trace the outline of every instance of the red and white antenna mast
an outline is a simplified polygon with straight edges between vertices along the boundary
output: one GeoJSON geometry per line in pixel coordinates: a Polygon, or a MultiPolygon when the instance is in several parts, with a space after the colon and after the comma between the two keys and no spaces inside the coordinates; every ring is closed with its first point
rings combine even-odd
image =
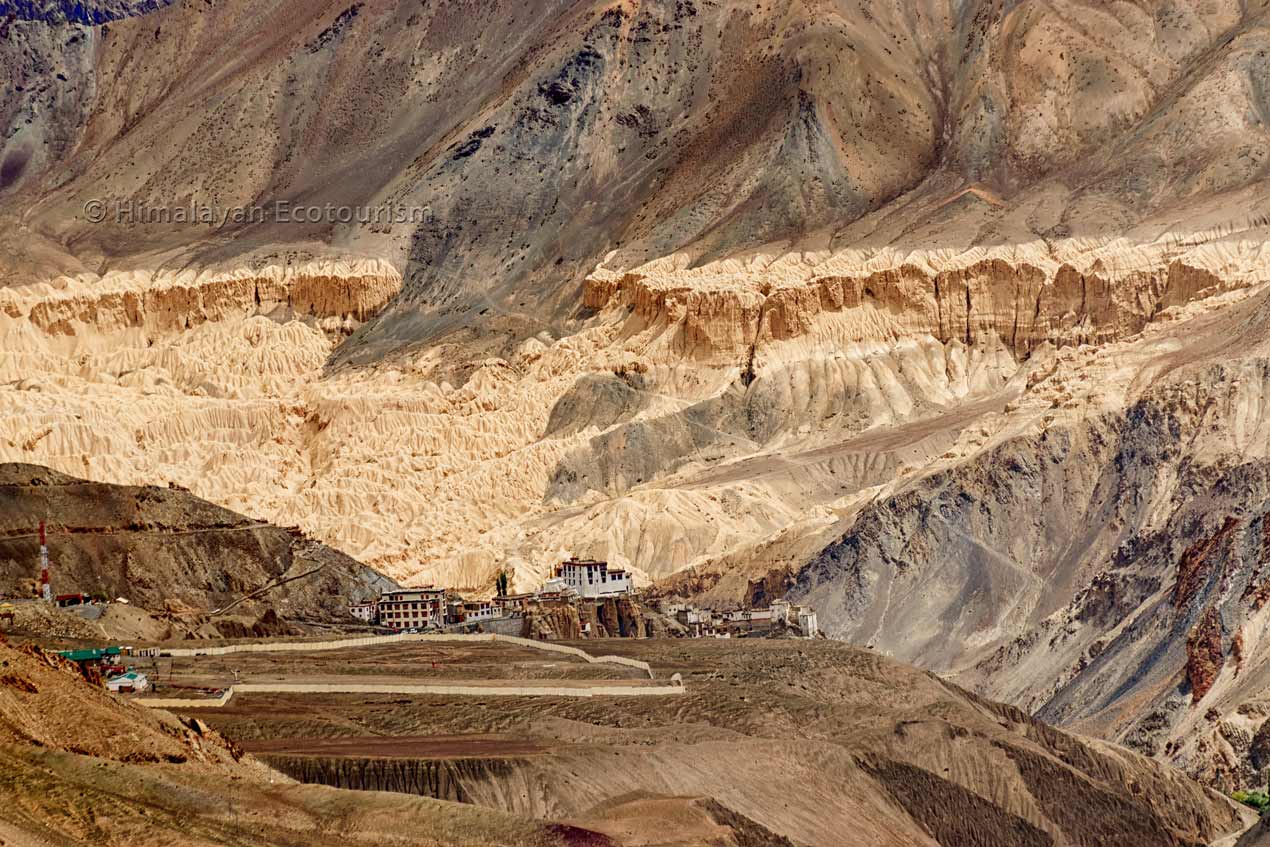
{"type": "Polygon", "coordinates": [[[49,561],[45,521],[41,520],[39,526],[40,543],[41,583],[41,596],[44,601],[53,602],[53,597],[49,573],[49,561]]]}

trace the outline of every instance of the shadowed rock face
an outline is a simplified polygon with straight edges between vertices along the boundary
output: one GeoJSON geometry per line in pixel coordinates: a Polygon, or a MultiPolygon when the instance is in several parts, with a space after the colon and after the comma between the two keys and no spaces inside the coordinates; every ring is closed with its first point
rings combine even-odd
{"type": "Polygon", "coordinates": [[[474,11],[464,5],[231,0],[166,6],[157,2],[20,3],[0,56],[18,84],[0,94],[3,211],[22,216],[28,246],[15,238],[8,261],[20,280],[53,267],[170,263],[173,251],[198,263],[233,262],[246,255],[344,251],[389,256],[407,271],[402,301],[341,354],[354,360],[452,329],[462,311],[488,329],[493,315],[512,333],[536,332],[575,311],[577,284],[611,250],[622,268],[683,250],[696,263],[784,239],[829,247],[866,243],[935,248],[1119,233],[1179,201],[1259,185],[1265,166],[1257,122],[1214,122],[1205,106],[1220,102],[1232,113],[1261,114],[1265,95],[1261,6],[1191,0],[1161,8],[1032,0],[1006,9],[996,3],[824,2],[777,7],[675,2],[498,2],[474,11]],[[86,223],[82,205],[94,197],[157,208],[195,201],[209,206],[391,203],[427,211],[409,222],[287,223],[278,218],[210,227],[203,223],[86,223]],[[223,44],[251,45],[227,56],[223,44]]]}
{"type": "MultiPolygon", "coordinates": [[[[849,532],[825,548],[801,573],[793,595],[816,604],[827,631],[946,673],[992,696],[1008,700],[1056,724],[1115,739],[1178,764],[1228,790],[1257,781],[1265,762],[1250,750],[1267,716],[1263,613],[1270,565],[1270,483],[1265,418],[1259,412],[1270,372],[1260,346],[1235,344],[1246,356],[1218,361],[1201,355],[1155,385],[1126,410],[1004,441],[972,461],[922,478],[861,511],[849,532]]],[[[1251,306],[1245,319],[1222,324],[1222,336],[1237,339],[1243,328],[1262,326],[1264,303],[1251,306]]]]}
{"type": "Polygon", "coordinates": [[[116,486],[85,481],[35,466],[0,464],[0,582],[6,595],[27,595],[33,577],[38,575],[40,520],[47,520],[50,552],[57,592],[123,597],[141,608],[161,612],[174,603],[205,612],[225,607],[277,582],[279,586],[238,607],[241,612],[269,612],[281,612],[284,617],[347,621],[347,603],[376,596],[390,582],[346,555],[304,537],[302,533],[256,521],[214,505],[181,490],[153,487],[116,486]]]}
{"type": "Polygon", "coordinates": [[[584,638],[636,638],[667,637],[664,621],[655,615],[649,615],[643,605],[636,599],[624,596],[574,603],[554,602],[536,602],[526,605],[521,636],[545,640],[580,640],[584,638]]]}
{"type": "Polygon", "coordinates": [[[34,21],[52,24],[67,24],[96,25],[153,12],[170,4],[173,0],[90,0],[86,2],[71,2],[67,0],[14,0],[9,5],[9,15],[23,21],[34,21]]]}
{"type": "Polygon", "coordinates": [[[510,771],[516,767],[515,762],[498,759],[488,761],[472,759],[452,760],[324,758],[317,756],[266,755],[261,757],[267,765],[299,781],[359,791],[387,791],[420,795],[456,802],[470,802],[464,787],[464,781],[482,780],[491,774],[510,771]]]}

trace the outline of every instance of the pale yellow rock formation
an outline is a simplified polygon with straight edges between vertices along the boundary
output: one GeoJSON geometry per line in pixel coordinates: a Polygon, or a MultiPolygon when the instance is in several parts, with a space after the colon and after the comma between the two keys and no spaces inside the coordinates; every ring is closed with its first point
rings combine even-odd
{"type": "Polygon", "coordinates": [[[1152,245],[1130,245],[1121,240],[981,248],[960,252],[845,251],[827,255],[805,254],[722,261],[693,269],[680,268],[673,257],[620,273],[602,267],[586,281],[585,306],[596,310],[619,306],[630,311],[631,332],[646,326],[676,327],[665,352],[696,360],[729,359],[753,345],[805,337],[817,331],[822,317],[841,314],[833,342],[884,341],[927,334],[945,343],[958,339],[971,343],[990,330],[1017,355],[1025,355],[1045,341],[1055,344],[1102,343],[1135,334],[1164,310],[1232,289],[1258,284],[1270,280],[1270,262],[1263,231],[1246,230],[1194,244],[1168,239],[1152,245]]]}
{"type": "Polygon", "coordinates": [[[1115,241],[930,253],[802,253],[683,267],[674,256],[629,271],[598,267],[582,295],[595,316],[573,336],[528,339],[509,360],[490,359],[459,388],[434,379],[445,345],[362,369],[324,369],[335,343],[386,301],[401,283],[391,267],[366,260],[247,271],[69,278],[0,290],[0,459],[36,462],[89,478],[130,483],[173,481],[230,508],[305,530],[400,579],[488,590],[498,568],[512,567],[518,588],[531,588],[566,554],[600,555],[633,568],[641,581],[692,569],[761,567],[802,532],[821,533],[857,509],[860,493],[971,455],[1019,428],[1121,402],[1132,387],[1114,362],[1144,344],[1168,345],[1162,327],[1265,281],[1263,251],[1251,233],[1212,233],[1201,243],[1170,241],[1132,248],[1115,241]],[[627,381],[635,407],[551,433],[553,414],[587,377],[627,381]],[[658,434],[650,446],[633,440],[691,419],[689,444],[658,434]],[[577,491],[561,489],[562,468],[601,469],[577,491]],[[748,433],[728,422],[737,408],[765,419],[748,433]]]}

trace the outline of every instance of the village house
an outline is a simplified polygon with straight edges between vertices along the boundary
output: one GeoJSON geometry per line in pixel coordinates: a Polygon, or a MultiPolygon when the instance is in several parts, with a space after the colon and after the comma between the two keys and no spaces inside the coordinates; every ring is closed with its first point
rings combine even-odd
{"type": "Polygon", "coordinates": [[[367,623],[374,624],[378,622],[378,601],[364,602],[366,603],[350,604],[349,611],[352,617],[367,623]]]}
{"type": "Polygon", "coordinates": [[[138,692],[145,690],[150,686],[146,674],[134,671],[129,671],[121,675],[109,679],[106,683],[108,689],[115,693],[138,692]]]}
{"type": "Polygon", "coordinates": [[[500,613],[492,600],[466,600],[458,596],[451,596],[447,602],[445,621],[447,625],[455,626],[489,620],[499,617],[500,613]]]}
{"type": "Polygon", "coordinates": [[[464,617],[464,602],[462,598],[458,596],[452,596],[448,598],[446,605],[445,622],[446,626],[457,625],[463,623],[464,617]]]}
{"type": "Polygon", "coordinates": [[[815,611],[807,607],[798,607],[798,628],[802,636],[808,638],[815,638],[819,634],[817,616],[815,611]]]}
{"type": "Polygon", "coordinates": [[[772,617],[774,623],[788,624],[789,616],[791,605],[789,601],[781,598],[772,601],[770,605],[770,610],[772,617]]]}
{"type": "Polygon", "coordinates": [[[781,599],[772,601],[770,609],[772,621],[797,630],[802,637],[811,638],[817,637],[819,633],[817,616],[815,611],[809,607],[790,604],[789,600],[781,599]]]}
{"type": "Polygon", "coordinates": [[[470,600],[462,602],[463,621],[467,623],[489,620],[498,616],[498,611],[491,600],[470,600]]]}
{"type": "Polygon", "coordinates": [[[746,632],[752,632],[756,629],[769,629],[772,624],[772,614],[770,609],[738,609],[725,612],[718,616],[720,621],[731,632],[741,633],[746,632]]]}
{"type": "Polygon", "coordinates": [[[663,612],[674,616],[676,620],[688,630],[688,635],[693,638],[712,637],[727,637],[757,632],[761,634],[775,626],[795,631],[803,637],[816,637],[819,633],[816,614],[810,607],[796,606],[783,599],[776,599],[768,608],[752,609],[735,609],[720,611],[698,608],[689,603],[667,602],[662,605],[663,612]]]}
{"type": "Polygon", "coordinates": [[[497,611],[497,615],[502,617],[523,614],[527,602],[534,599],[534,595],[529,593],[519,593],[521,594],[495,596],[492,602],[497,611]]]}
{"type": "Polygon", "coordinates": [[[396,630],[436,627],[444,626],[446,613],[446,589],[429,587],[420,589],[406,589],[388,592],[382,595],[378,604],[379,624],[385,627],[396,630]]]}
{"type": "Polygon", "coordinates": [[[717,631],[714,611],[707,609],[700,609],[685,605],[679,608],[675,615],[676,620],[687,628],[690,636],[694,638],[711,637],[715,635],[717,631]]]}

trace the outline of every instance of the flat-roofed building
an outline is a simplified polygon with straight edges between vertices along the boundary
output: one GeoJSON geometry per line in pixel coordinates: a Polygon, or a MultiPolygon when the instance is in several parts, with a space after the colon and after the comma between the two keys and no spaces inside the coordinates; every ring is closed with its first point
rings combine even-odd
{"type": "Polygon", "coordinates": [[[581,598],[594,598],[627,594],[633,590],[632,576],[623,568],[611,568],[605,561],[569,559],[557,568],[557,577],[562,579],[567,587],[577,592],[581,598]]]}
{"type": "Polygon", "coordinates": [[[427,587],[419,589],[405,589],[388,592],[382,595],[378,603],[379,621],[380,625],[395,630],[418,628],[441,627],[445,624],[446,601],[446,591],[442,588],[427,587]]]}
{"type": "Polygon", "coordinates": [[[109,679],[106,684],[108,689],[114,693],[131,692],[140,692],[145,690],[150,686],[146,674],[130,670],[123,674],[109,679]]]}
{"type": "Polygon", "coordinates": [[[511,595],[501,595],[493,598],[492,603],[500,616],[506,616],[523,613],[527,602],[534,599],[534,594],[522,593],[511,595]]]}
{"type": "Polygon", "coordinates": [[[798,614],[798,627],[802,636],[809,638],[815,638],[819,633],[817,616],[816,612],[808,607],[799,607],[798,614]]]}
{"type": "Polygon", "coordinates": [[[469,600],[462,603],[463,621],[467,623],[492,619],[498,616],[498,612],[492,600],[469,600]]]}
{"type": "Polygon", "coordinates": [[[353,604],[349,605],[349,611],[352,617],[367,623],[376,623],[378,616],[378,604],[375,600],[370,602],[353,604]]]}

